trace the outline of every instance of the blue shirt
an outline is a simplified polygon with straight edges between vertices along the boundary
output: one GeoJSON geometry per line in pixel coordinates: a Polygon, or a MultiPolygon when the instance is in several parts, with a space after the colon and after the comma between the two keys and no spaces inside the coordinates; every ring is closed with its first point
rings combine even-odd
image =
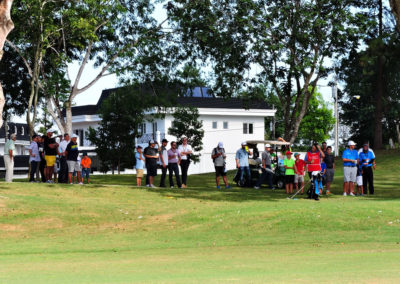
{"type": "MultiPolygon", "coordinates": [[[[350,150],[348,147],[343,153],[342,158],[344,159],[357,160],[359,157],[357,150],[353,149],[354,150],[350,150]]],[[[344,164],[342,164],[346,167],[347,166],[353,167],[356,166],[356,163],[350,162],[344,162],[344,164]]]]}
{"type": "MultiPolygon", "coordinates": [[[[140,159],[140,155],[141,155],[140,153],[136,152],[135,156],[136,160],[136,169],[144,169],[144,161],[140,159]]],[[[144,158],[143,152],[142,154],[142,158],[144,158]]]]}
{"type": "Polygon", "coordinates": [[[321,163],[321,175],[324,176],[325,176],[324,172],[327,168],[326,164],[324,163],[325,162],[321,163]]]}
{"type": "Polygon", "coordinates": [[[249,154],[245,149],[241,148],[236,153],[236,158],[238,161],[240,167],[249,167],[249,163],[248,158],[249,160],[249,154]]]}
{"type": "Polygon", "coordinates": [[[373,165],[372,161],[371,160],[375,159],[375,155],[370,151],[366,152],[368,153],[361,152],[359,155],[359,158],[361,166],[364,167],[372,167],[373,165]]]}

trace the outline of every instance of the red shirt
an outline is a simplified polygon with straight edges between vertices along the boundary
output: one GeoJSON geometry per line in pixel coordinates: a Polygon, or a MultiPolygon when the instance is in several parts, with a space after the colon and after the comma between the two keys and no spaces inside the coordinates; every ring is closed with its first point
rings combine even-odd
{"type": "Polygon", "coordinates": [[[295,163],[297,170],[297,174],[300,175],[304,175],[305,169],[306,164],[304,160],[300,159],[298,160],[296,160],[295,163]]]}

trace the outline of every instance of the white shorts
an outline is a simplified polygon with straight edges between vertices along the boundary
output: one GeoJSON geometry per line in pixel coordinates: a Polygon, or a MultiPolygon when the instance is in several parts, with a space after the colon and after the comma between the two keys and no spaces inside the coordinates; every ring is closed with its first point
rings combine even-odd
{"type": "Polygon", "coordinates": [[[363,177],[361,176],[357,176],[357,186],[363,186],[363,177]]]}
{"type": "Polygon", "coordinates": [[[356,182],[357,172],[357,168],[355,167],[344,167],[343,173],[344,175],[344,182],[351,182],[355,183],[356,182]]]}
{"type": "Polygon", "coordinates": [[[73,161],[67,160],[68,170],[69,173],[73,173],[74,171],[79,172],[81,171],[80,163],[77,161],[73,161]]]}
{"type": "Polygon", "coordinates": [[[303,175],[299,175],[295,174],[295,178],[294,183],[303,183],[304,181],[304,177],[303,175]]]}

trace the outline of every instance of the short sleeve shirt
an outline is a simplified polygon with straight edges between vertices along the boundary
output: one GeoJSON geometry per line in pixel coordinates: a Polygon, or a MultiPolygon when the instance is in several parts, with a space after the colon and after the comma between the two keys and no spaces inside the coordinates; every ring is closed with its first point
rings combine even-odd
{"type": "Polygon", "coordinates": [[[55,143],[55,139],[54,138],[50,138],[47,136],[45,136],[44,139],[44,149],[45,155],[50,156],[56,156],[57,154],[57,148],[52,149],[52,148],[49,147],[50,144],[54,144],[55,143]]]}
{"type": "MultiPolygon", "coordinates": [[[[359,155],[357,151],[353,149],[354,150],[350,150],[348,147],[343,153],[342,158],[344,159],[357,160],[359,155]]],[[[356,164],[352,162],[344,162],[344,164],[342,165],[349,167],[349,166],[352,167],[356,166],[356,164]]]]}
{"type": "MultiPolygon", "coordinates": [[[[144,150],[144,155],[154,156],[158,156],[158,150],[159,149],[148,147],[144,150]]],[[[149,158],[145,157],[146,161],[146,164],[153,165],[157,164],[157,158],[149,158]]]]}
{"type": "Polygon", "coordinates": [[[222,153],[223,154],[214,159],[214,165],[217,167],[223,167],[225,163],[225,157],[224,159],[225,151],[222,147],[222,149],[218,148],[214,148],[212,152],[212,156],[218,154],[218,153],[222,153]]]}
{"type": "Polygon", "coordinates": [[[305,170],[305,166],[306,164],[304,160],[300,159],[298,160],[296,160],[295,163],[297,170],[298,174],[304,176],[305,170]]]}
{"type": "MultiPolygon", "coordinates": [[[[180,153],[185,152],[187,152],[192,151],[192,147],[189,145],[183,146],[185,145],[180,145],[178,148],[178,149],[180,153]]],[[[187,155],[181,155],[181,159],[183,160],[187,160],[188,159],[187,155]]]]}
{"type": "Polygon", "coordinates": [[[178,163],[178,158],[179,160],[180,156],[179,150],[175,149],[176,150],[169,149],[167,153],[168,153],[168,163],[170,164],[174,163],[178,163]],[[172,157],[174,158],[171,158],[172,157]]]}
{"type": "Polygon", "coordinates": [[[334,164],[334,156],[331,154],[326,154],[324,160],[323,160],[326,165],[326,166],[328,169],[332,169],[334,164]]]}
{"type": "Polygon", "coordinates": [[[161,157],[162,155],[164,163],[166,165],[168,165],[168,153],[167,149],[163,146],[161,147],[160,156],[160,163],[162,166],[161,157]]]}
{"type": "Polygon", "coordinates": [[[249,160],[249,153],[245,150],[242,148],[236,152],[236,159],[238,160],[240,168],[241,167],[249,167],[249,163],[248,158],[249,160]]]}
{"type": "Polygon", "coordinates": [[[29,147],[29,151],[30,149],[33,155],[34,153],[35,157],[30,156],[29,162],[30,160],[30,162],[34,161],[36,162],[40,162],[40,160],[41,160],[38,146],[37,142],[33,141],[32,141],[29,147]]]}
{"type": "Polygon", "coordinates": [[[10,140],[7,141],[4,147],[4,153],[5,155],[9,155],[9,151],[10,149],[13,153],[14,156],[15,152],[14,154],[15,150],[15,145],[14,141],[10,139],[10,140]]]}
{"type": "Polygon", "coordinates": [[[143,153],[141,154],[137,152],[135,155],[136,161],[136,169],[144,169],[144,161],[140,159],[141,155],[143,159],[144,158],[143,153]]]}
{"type": "Polygon", "coordinates": [[[72,161],[78,161],[79,152],[78,145],[78,144],[71,141],[68,145],[66,149],[67,153],[67,160],[72,161]]]}
{"type": "Polygon", "coordinates": [[[262,160],[265,161],[265,165],[270,166],[271,164],[271,156],[269,152],[265,151],[262,154],[262,160]]]}
{"type": "Polygon", "coordinates": [[[327,169],[327,165],[323,162],[322,164],[321,162],[321,174],[323,175],[325,174],[323,174],[326,169],[327,169]]]}
{"type": "Polygon", "coordinates": [[[367,153],[361,152],[360,154],[359,152],[359,157],[360,163],[362,167],[372,167],[373,165],[372,160],[375,159],[375,156],[373,152],[368,151],[367,153]]]}
{"type": "MultiPolygon", "coordinates": [[[[295,163],[295,160],[291,159],[284,159],[283,163],[285,167],[286,166],[289,167],[294,167],[295,163]]],[[[285,175],[295,175],[294,169],[286,169],[285,171],[285,175]]]]}

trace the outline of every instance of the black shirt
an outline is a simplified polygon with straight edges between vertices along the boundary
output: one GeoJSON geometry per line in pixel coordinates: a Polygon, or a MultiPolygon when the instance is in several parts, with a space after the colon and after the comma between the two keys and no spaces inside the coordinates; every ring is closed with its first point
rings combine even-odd
{"type": "Polygon", "coordinates": [[[325,163],[328,169],[332,169],[333,167],[334,161],[334,157],[331,153],[330,155],[326,154],[324,159],[324,163],[325,163]]]}
{"type": "Polygon", "coordinates": [[[77,143],[75,143],[71,141],[68,145],[66,149],[67,153],[67,160],[72,161],[77,161],[78,155],[79,155],[79,151],[77,143]]]}
{"type": "Polygon", "coordinates": [[[44,151],[45,155],[52,156],[56,156],[57,154],[57,147],[53,149],[50,148],[49,145],[56,143],[54,138],[50,138],[47,136],[45,136],[44,139],[44,151]]]}
{"type": "MultiPolygon", "coordinates": [[[[152,156],[157,156],[158,154],[158,149],[149,147],[148,147],[144,149],[144,153],[142,154],[152,156]]],[[[157,164],[157,158],[147,158],[146,156],[146,164],[148,164],[152,165],[157,164]]]]}

